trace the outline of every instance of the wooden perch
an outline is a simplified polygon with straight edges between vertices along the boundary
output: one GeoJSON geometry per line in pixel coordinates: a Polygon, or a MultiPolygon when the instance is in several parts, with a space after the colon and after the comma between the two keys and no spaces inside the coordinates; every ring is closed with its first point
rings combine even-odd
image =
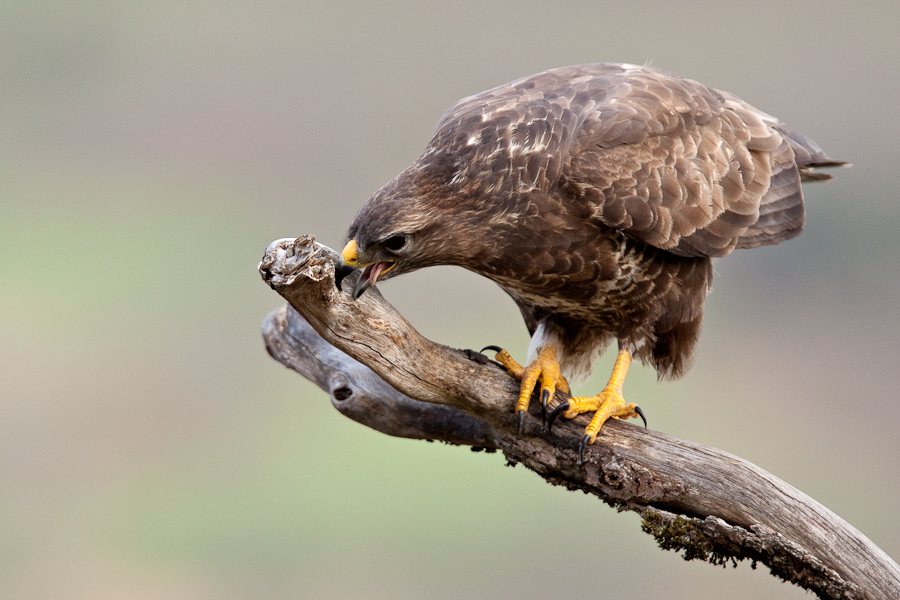
{"type": "MultiPolygon", "coordinates": [[[[637,511],[643,518],[643,528],[665,548],[683,550],[685,559],[704,559],[719,564],[747,559],[767,565],[773,574],[827,598],[900,599],[900,566],[854,527],[800,491],[749,462],[717,449],[619,421],[607,422],[581,462],[577,453],[586,422],[583,417],[558,423],[547,435],[537,401],[521,435],[517,434],[513,409],[520,385],[500,367],[477,352],[456,350],[425,339],[373,288],[356,301],[334,286],[334,251],[306,236],[272,242],[259,267],[264,280],[291,305],[273,312],[264,323],[264,336],[270,355],[329,391],[334,406],[348,417],[390,435],[430,439],[501,450],[510,462],[522,464],[553,484],[583,490],[620,509],[637,511]]],[[[346,290],[355,282],[353,275],[343,284],[346,290]]],[[[551,404],[565,398],[559,392],[551,404]]]]}

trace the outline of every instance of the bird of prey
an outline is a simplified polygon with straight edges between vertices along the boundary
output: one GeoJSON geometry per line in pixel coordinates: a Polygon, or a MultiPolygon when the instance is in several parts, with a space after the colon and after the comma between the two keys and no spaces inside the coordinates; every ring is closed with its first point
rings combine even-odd
{"type": "Polygon", "coordinates": [[[364,269],[353,293],[356,298],[375,282],[432,265],[456,265],[492,279],[515,300],[531,335],[530,362],[523,368],[506,351],[492,345],[497,360],[522,383],[516,408],[520,426],[537,385],[544,410],[557,389],[569,393],[568,378],[585,376],[597,355],[614,339],[619,353],[608,385],[596,396],[571,398],[554,409],[549,418],[594,412],[580,447],[593,442],[606,419],[645,416],[638,406],[624,402],[622,386],[633,357],[654,367],[661,378],[682,376],[700,333],[704,301],[712,281],[712,260],[738,249],[778,243],[800,234],[805,218],[801,181],[831,179],[815,169],[846,164],[828,157],[813,141],[731,94],[653,67],[605,63],[554,68],[462,99],[444,113],[427,148],[415,162],[372,196],[354,218],[342,256],[346,269],[364,269]]]}

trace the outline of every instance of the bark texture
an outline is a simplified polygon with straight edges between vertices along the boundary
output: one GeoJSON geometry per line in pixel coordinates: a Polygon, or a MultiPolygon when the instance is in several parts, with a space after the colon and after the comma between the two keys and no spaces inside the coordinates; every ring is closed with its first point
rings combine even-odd
{"type": "MultiPolygon", "coordinates": [[[[559,421],[548,436],[535,407],[519,436],[513,411],[519,383],[481,353],[450,348],[424,339],[374,288],[355,301],[334,284],[334,251],[306,236],[272,242],[260,264],[261,277],[291,305],[271,312],[262,329],[268,351],[278,361],[310,379],[330,394],[333,405],[346,416],[389,435],[442,441],[502,451],[510,462],[523,464],[551,483],[589,492],[610,505],[642,514],[644,530],[654,536],[663,548],[683,551],[683,557],[721,564],[746,559],[766,564],[773,574],[814,592],[821,598],[900,599],[900,566],[856,529],[805,494],[749,462],[720,450],[619,421],[605,423],[596,443],[586,449],[584,461],[579,461],[578,450],[586,417],[559,421]]],[[[343,286],[350,288],[356,276],[349,276],[343,286]]],[[[550,405],[566,397],[559,392],[550,405]]]]}

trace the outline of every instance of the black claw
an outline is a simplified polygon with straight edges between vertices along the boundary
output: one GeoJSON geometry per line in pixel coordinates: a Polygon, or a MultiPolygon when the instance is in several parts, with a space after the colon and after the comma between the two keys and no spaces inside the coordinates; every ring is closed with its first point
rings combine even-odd
{"type": "Polygon", "coordinates": [[[485,353],[485,350],[490,350],[498,353],[503,351],[503,348],[493,345],[488,345],[481,349],[481,353],[485,353]]]}
{"type": "Polygon", "coordinates": [[[517,413],[517,435],[521,435],[524,425],[526,411],[520,409],[517,413]]]}
{"type": "Polygon", "coordinates": [[[541,398],[542,414],[542,421],[546,422],[547,409],[549,398],[550,393],[548,389],[543,389],[541,398]]]}
{"type": "Polygon", "coordinates": [[[590,440],[590,435],[584,435],[580,444],[579,449],[579,462],[582,463],[584,459],[584,451],[590,440]]]}
{"type": "Polygon", "coordinates": [[[553,409],[548,415],[547,424],[548,433],[550,433],[552,429],[553,424],[560,414],[565,411],[569,409],[570,405],[569,401],[564,401],[553,409]]]}
{"type": "Polygon", "coordinates": [[[635,406],[635,412],[640,416],[644,423],[645,429],[648,427],[647,424],[647,420],[643,411],[639,406],[635,406]]]}

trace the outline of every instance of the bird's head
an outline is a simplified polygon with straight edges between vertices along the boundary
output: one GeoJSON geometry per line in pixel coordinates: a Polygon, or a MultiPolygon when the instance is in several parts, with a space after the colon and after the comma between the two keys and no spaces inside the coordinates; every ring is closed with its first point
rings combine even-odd
{"type": "Polygon", "coordinates": [[[408,265],[403,261],[405,248],[409,245],[409,236],[402,233],[396,234],[367,244],[361,249],[359,242],[354,238],[349,239],[341,254],[342,264],[338,266],[337,281],[338,287],[343,277],[358,269],[362,269],[361,276],[352,293],[354,299],[358,298],[363,292],[378,281],[408,270],[408,265]]]}
{"type": "Polygon", "coordinates": [[[460,159],[451,153],[426,153],[426,164],[415,163],[376,193],[363,205],[349,229],[348,241],[342,252],[342,261],[336,276],[341,279],[354,270],[362,269],[361,277],[352,294],[356,299],[369,287],[379,281],[428,266],[443,265],[461,266],[477,272],[498,253],[496,241],[500,230],[516,220],[513,214],[502,209],[501,203],[485,200],[484,193],[476,188],[470,189],[470,179],[461,175],[460,159]]]}
{"type": "Polygon", "coordinates": [[[379,281],[428,266],[453,262],[448,258],[446,250],[453,245],[455,235],[447,230],[441,231],[442,211],[430,207],[418,197],[400,193],[395,189],[382,189],[365,203],[349,229],[349,239],[341,254],[342,261],[337,270],[338,286],[342,278],[356,270],[363,271],[352,293],[356,299],[369,287],[379,281]]]}

